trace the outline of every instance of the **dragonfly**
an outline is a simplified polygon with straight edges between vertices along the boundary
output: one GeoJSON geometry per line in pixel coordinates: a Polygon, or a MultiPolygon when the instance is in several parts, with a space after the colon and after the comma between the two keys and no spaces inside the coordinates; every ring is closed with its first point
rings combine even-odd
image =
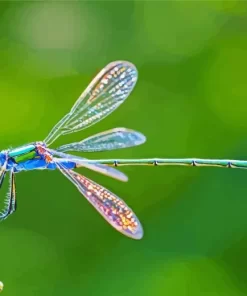
{"type": "Polygon", "coordinates": [[[89,169],[124,182],[128,180],[127,176],[115,167],[133,165],[147,165],[151,166],[168,165],[209,166],[233,168],[247,168],[247,161],[239,160],[231,160],[209,159],[187,158],[183,159],[177,158],[172,159],[160,158],[134,159],[98,159],[94,160],[67,153],[71,152],[98,152],[133,147],[145,143],[146,137],[140,132],[126,128],[114,128],[89,137],[78,142],[63,145],[55,149],[49,147],[60,137],[71,133],[78,132],[89,127],[105,118],[123,103],[135,87],[138,77],[138,71],[132,63],[125,61],[116,61],[109,64],[100,71],[80,96],[71,109],[52,129],[45,140],[31,143],[12,149],[0,151],[0,189],[4,181],[7,171],[10,175],[10,182],[9,191],[6,197],[4,208],[0,215],[0,220],[4,220],[17,210],[16,186],[15,175],[20,172],[34,170],[58,170],[70,181],[75,185],[78,190],[103,217],[106,221],[118,231],[128,237],[138,240],[142,238],[144,233],[142,225],[133,210],[119,197],[107,189],[74,170],[81,167],[89,169]]]}

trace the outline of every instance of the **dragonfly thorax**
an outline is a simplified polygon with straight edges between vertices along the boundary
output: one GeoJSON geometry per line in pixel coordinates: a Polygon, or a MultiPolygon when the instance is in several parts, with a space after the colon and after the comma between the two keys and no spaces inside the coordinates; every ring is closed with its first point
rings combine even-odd
{"type": "Polygon", "coordinates": [[[19,163],[25,161],[30,160],[36,157],[37,155],[36,149],[36,145],[34,144],[30,144],[22,146],[12,149],[11,148],[8,152],[8,157],[16,163],[18,164],[19,163]]]}
{"type": "MultiPolygon", "coordinates": [[[[39,149],[41,146],[44,150],[45,148],[45,144],[42,142],[34,142],[36,143],[32,143],[15,148],[4,151],[1,152],[3,160],[6,156],[7,154],[7,158],[11,160],[15,163],[18,164],[27,161],[35,159],[41,159],[43,158],[41,152],[40,154],[39,149]]],[[[1,154],[0,157],[1,159],[1,154]]]]}

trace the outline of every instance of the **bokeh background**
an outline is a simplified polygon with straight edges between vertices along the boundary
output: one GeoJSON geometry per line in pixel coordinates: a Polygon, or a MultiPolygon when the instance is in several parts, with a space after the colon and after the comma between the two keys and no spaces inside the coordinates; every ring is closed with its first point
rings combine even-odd
{"type": "MultiPolygon", "coordinates": [[[[44,139],[52,127],[70,108],[98,71],[110,62],[119,59],[132,61],[139,69],[139,80],[134,91],[125,103],[105,120],[79,133],[60,138],[56,145],[79,140],[95,133],[115,127],[125,127],[139,130],[148,137],[145,145],[130,149],[85,155],[92,158],[189,157],[247,159],[247,5],[245,1],[220,1],[122,1],[69,2],[61,1],[24,1],[0,3],[0,81],[1,115],[0,142],[2,149],[44,139]]],[[[129,183],[122,183],[86,170],[81,172],[105,186],[120,196],[135,210],[145,229],[145,235],[142,241],[135,241],[123,236],[110,227],[79,193],[59,172],[35,171],[17,175],[18,211],[0,225],[0,280],[5,283],[4,295],[76,295],[149,296],[153,295],[196,296],[213,295],[242,296],[247,294],[247,181],[247,173],[243,170],[232,170],[212,168],[165,167],[125,167],[121,170],[129,176],[129,183]]],[[[2,202],[9,187],[6,181],[0,193],[2,202]]]]}

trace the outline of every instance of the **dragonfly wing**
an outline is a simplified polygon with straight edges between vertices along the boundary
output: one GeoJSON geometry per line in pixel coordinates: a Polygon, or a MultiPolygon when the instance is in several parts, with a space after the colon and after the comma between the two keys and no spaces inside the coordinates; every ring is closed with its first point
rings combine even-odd
{"type": "Polygon", "coordinates": [[[60,162],[67,161],[69,160],[75,163],[76,163],[77,167],[84,167],[90,169],[94,171],[124,182],[128,181],[128,177],[125,174],[118,170],[112,167],[107,166],[107,165],[95,163],[88,163],[86,158],[84,158],[56,151],[57,150],[48,149],[52,154],[60,157],[62,157],[55,160],[60,162]]]}
{"type": "Polygon", "coordinates": [[[124,201],[108,190],[100,185],[85,177],[71,170],[67,170],[62,167],[61,164],[57,163],[58,168],[77,188],[81,193],[94,207],[104,218],[111,225],[117,230],[123,234],[134,239],[141,239],[143,236],[143,229],[138,219],[132,210],[127,205],[124,201]]]}
{"type": "Polygon", "coordinates": [[[55,150],[66,152],[64,151],[71,151],[92,152],[97,152],[111,150],[126,148],[135,146],[145,143],[146,139],[144,135],[136,131],[124,128],[116,128],[94,135],[85,139],[80,142],[73,143],[64,145],[55,150]]]}
{"type": "Polygon", "coordinates": [[[64,116],[54,127],[50,133],[44,141],[48,145],[55,141],[59,136],[79,131],[88,127],[103,119],[116,109],[128,96],[136,84],[138,74],[135,66],[129,62],[123,61],[117,61],[111,63],[104,68],[92,81],[76,102],[69,113],[64,116]]]}

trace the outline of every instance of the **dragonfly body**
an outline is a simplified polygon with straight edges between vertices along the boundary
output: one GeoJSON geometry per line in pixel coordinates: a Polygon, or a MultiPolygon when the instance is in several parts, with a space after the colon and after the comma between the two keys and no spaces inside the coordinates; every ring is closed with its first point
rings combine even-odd
{"type": "MultiPolygon", "coordinates": [[[[57,169],[55,162],[45,160],[48,155],[52,160],[52,153],[46,152],[46,145],[41,142],[35,142],[29,144],[12,149],[6,150],[0,152],[0,166],[3,166],[7,160],[6,172],[13,169],[15,173],[26,171],[34,170],[38,169],[39,170],[43,170],[47,169],[49,170],[53,170],[57,169]]],[[[66,160],[60,163],[67,169],[76,169],[76,163],[72,161],[66,160]]]]}
{"type": "Polygon", "coordinates": [[[74,171],[75,168],[84,167],[106,175],[122,181],[127,181],[127,176],[114,168],[100,163],[89,163],[87,159],[81,157],[68,154],[63,152],[74,151],[91,152],[118,149],[136,146],[145,142],[145,138],[141,133],[124,128],[118,128],[103,132],[76,143],[67,144],[57,148],[57,150],[48,148],[58,137],[84,129],[101,120],[114,111],[128,97],[135,85],[137,80],[137,71],[134,65],[128,62],[122,61],[118,61],[109,64],[101,70],[78,99],[72,108],[53,128],[44,141],[31,143],[17,148],[6,150],[0,152],[0,188],[3,183],[6,173],[10,172],[10,184],[9,193],[6,198],[5,207],[0,216],[0,220],[4,220],[17,209],[15,179],[15,175],[19,172],[39,169],[46,170],[52,170],[57,169],[76,186],[79,191],[95,208],[104,218],[110,224],[117,230],[127,236],[136,239],[142,238],[143,234],[143,230],[140,222],[130,207],[120,198],[102,186],[74,171]]]}

